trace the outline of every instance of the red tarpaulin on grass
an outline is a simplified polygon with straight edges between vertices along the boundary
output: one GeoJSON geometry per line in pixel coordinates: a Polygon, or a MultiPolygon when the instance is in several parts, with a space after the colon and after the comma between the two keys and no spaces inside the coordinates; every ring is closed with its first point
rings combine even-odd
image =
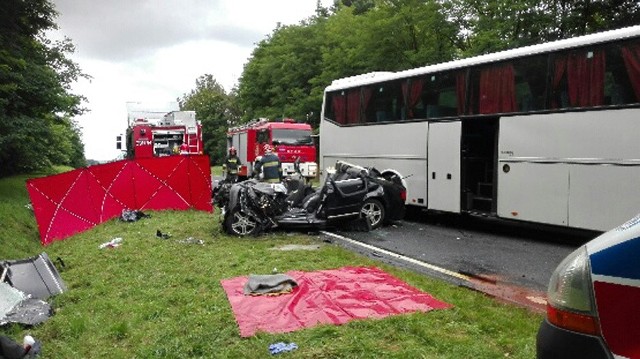
{"type": "Polygon", "coordinates": [[[195,209],[205,211],[212,211],[211,198],[211,174],[208,156],[172,156],[134,160],[125,160],[83,168],[52,176],[27,180],[27,186],[40,234],[42,244],[46,245],[55,240],[60,240],[121,215],[123,210],[155,210],[174,209],[178,210],[195,209]]]}
{"type": "Polygon", "coordinates": [[[381,318],[392,315],[418,311],[427,312],[431,310],[451,308],[451,305],[437,300],[428,294],[412,287],[378,268],[358,267],[346,267],[338,269],[312,272],[293,271],[285,273],[295,279],[298,284],[291,293],[278,296],[245,296],[242,290],[249,277],[238,277],[221,281],[230,303],[240,330],[240,336],[245,337],[251,336],[260,331],[275,333],[289,332],[321,324],[342,324],[354,319],[381,318]]]}

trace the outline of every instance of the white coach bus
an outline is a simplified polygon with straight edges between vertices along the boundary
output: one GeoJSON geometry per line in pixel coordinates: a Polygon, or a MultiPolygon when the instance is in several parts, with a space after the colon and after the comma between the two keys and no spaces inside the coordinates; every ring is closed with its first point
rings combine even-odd
{"type": "Polygon", "coordinates": [[[320,160],[321,168],[342,160],[397,173],[403,177],[407,188],[407,204],[437,211],[476,214],[590,230],[608,230],[640,212],[640,25],[398,72],[378,72],[336,80],[325,89],[320,128],[320,160]]]}

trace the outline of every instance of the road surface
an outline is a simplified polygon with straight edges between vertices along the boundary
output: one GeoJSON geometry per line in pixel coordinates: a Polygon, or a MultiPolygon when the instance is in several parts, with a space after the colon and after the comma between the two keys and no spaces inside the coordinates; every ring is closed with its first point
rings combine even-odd
{"type": "Polygon", "coordinates": [[[367,255],[372,256],[396,265],[406,266],[462,286],[467,286],[505,300],[527,306],[539,311],[544,309],[547,284],[553,271],[565,256],[599,234],[595,232],[571,231],[484,218],[473,218],[449,215],[427,215],[423,213],[415,213],[405,220],[370,232],[334,232],[328,236],[345,246],[367,255]]]}

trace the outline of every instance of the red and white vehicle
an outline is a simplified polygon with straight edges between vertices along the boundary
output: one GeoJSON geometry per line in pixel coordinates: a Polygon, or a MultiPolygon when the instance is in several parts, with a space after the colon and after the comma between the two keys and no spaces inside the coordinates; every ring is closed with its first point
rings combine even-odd
{"type": "Polygon", "coordinates": [[[146,116],[137,116],[129,121],[129,126],[127,130],[126,143],[127,158],[142,158],[157,157],[181,154],[203,154],[202,126],[196,119],[195,111],[172,111],[159,116],[149,111],[146,116]]]}
{"type": "Polygon", "coordinates": [[[275,148],[274,152],[280,157],[284,174],[291,174],[295,172],[294,163],[298,157],[301,173],[305,178],[313,178],[317,176],[316,147],[312,138],[312,127],[306,123],[297,123],[292,119],[285,119],[280,122],[274,122],[264,119],[260,119],[241,126],[230,128],[227,134],[227,148],[235,147],[242,165],[239,170],[239,177],[250,177],[253,173],[253,164],[256,159],[264,154],[264,144],[270,144],[275,148]]]}
{"type": "Polygon", "coordinates": [[[537,359],[565,358],[606,359],[640,359],[640,311],[637,306],[640,301],[640,267],[637,262],[640,257],[640,214],[626,223],[603,234],[579,248],[562,261],[551,277],[548,292],[547,317],[540,327],[537,338],[537,359]]]}

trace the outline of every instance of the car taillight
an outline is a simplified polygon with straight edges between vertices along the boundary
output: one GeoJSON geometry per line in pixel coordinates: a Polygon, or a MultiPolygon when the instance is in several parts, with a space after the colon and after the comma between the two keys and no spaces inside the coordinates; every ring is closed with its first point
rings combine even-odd
{"type": "Polygon", "coordinates": [[[403,202],[406,202],[407,197],[407,193],[406,189],[404,189],[400,191],[400,196],[403,202]]]}
{"type": "Polygon", "coordinates": [[[595,335],[599,334],[599,322],[595,308],[589,260],[586,247],[582,246],[568,256],[561,262],[552,275],[549,283],[548,292],[547,318],[549,322],[559,327],[569,330],[595,335]]]}

